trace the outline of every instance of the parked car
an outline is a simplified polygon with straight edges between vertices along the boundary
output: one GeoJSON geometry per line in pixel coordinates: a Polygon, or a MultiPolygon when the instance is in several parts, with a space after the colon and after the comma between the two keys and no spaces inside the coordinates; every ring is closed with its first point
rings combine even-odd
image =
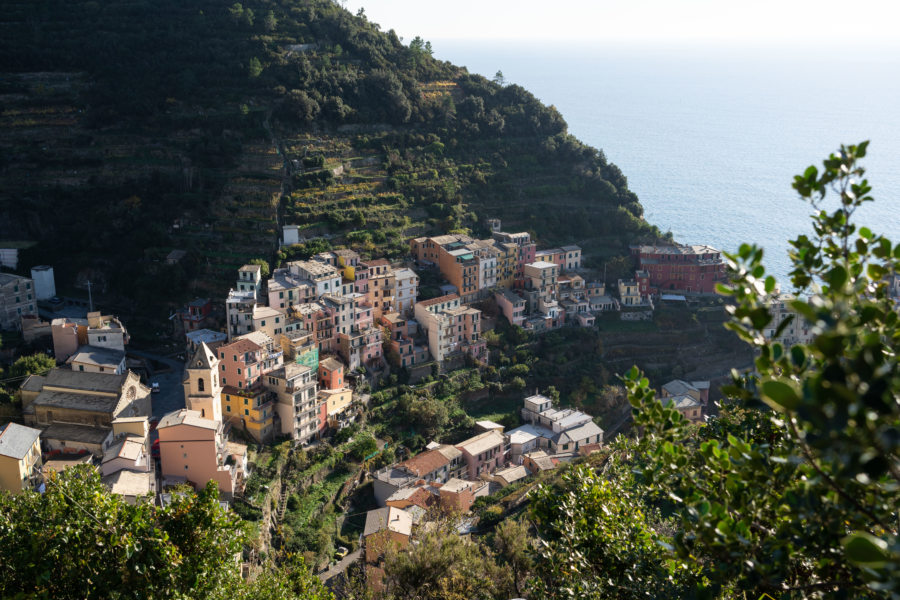
{"type": "Polygon", "coordinates": [[[349,551],[346,547],[341,546],[336,549],[336,550],[334,555],[335,559],[339,560],[343,558],[347,555],[349,551]]]}
{"type": "Polygon", "coordinates": [[[151,385],[151,392],[154,393],[159,393],[161,389],[159,383],[154,381],[151,385]]]}

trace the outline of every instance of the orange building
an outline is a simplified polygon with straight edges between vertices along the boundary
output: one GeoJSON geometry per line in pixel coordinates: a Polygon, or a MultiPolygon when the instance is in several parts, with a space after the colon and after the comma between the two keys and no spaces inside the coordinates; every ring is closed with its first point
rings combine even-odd
{"type": "Polygon", "coordinates": [[[320,390],[326,390],[339,389],[344,387],[344,365],[339,361],[334,358],[329,357],[320,361],[318,375],[320,390]]]}

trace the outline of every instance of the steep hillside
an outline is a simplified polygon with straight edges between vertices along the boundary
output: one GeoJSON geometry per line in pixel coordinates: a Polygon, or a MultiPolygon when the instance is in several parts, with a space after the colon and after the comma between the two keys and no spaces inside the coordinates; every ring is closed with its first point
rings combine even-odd
{"type": "Polygon", "coordinates": [[[0,237],[40,241],[25,257],[25,266],[39,261],[54,264],[63,288],[89,276],[113,295],[153,312],[161,311],[169,294],[224,293],[237,265],[252,257],[275,258],[307,253],[325,244],[351,246],[366,254],[404,255],[406,238],[421,233],[468,229],[478,233],[486,217],[502,217],[507,228],[532,230],[542,243],[580,242],[589,258],[623,253],[628,242],[659,234],[641,219],[642,209],[621,171],[599,151],[585,146],[568,134],[562,116],[517,85],[504,86],[432,58],[429,45],[418,38],[405,46],[396,35],[325,0],[251,0],[242,4],[208,0],[184,3],[171,0],[5,2],[0,21],[0,237]],[[301,224],[305,236],[323,240],[276,256],[278,234],[283,223],[301,224]],[[161,260],[174,248],[188,250],[188,257],[176,266],[161,260]]]}

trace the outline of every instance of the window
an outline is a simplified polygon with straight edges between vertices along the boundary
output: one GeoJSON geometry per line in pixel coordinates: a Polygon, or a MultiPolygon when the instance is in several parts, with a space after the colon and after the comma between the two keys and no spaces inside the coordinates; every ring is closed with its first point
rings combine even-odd
{"type": "Polygon", "coordinates": [[[248,416],[249,414],[249,410],[247,409],[245,409],[245,416],[248,416]]]}
{"type": "Polygon", "coordinates": [[[226,380],[223,376],[222,383],[223,386],[227,385],[226,380]]]}
{"type": "Polygon", "coordinates": [[[241,375],[241,370],[239,367],[237,370],[237,374],[240,375],[241,375]]]}
{"type": "Polygon", "coordinates": [[[79,365],[79,371],[84,371],[84,367],[83,365],[79,365]]]}
{"type": "Polygon", "coordinates": [[[231,412],[231,407],[230,405],[226,405],[226,412],[231,412]]]}
{"type": "Polygon", "coordinates": [[[203,378],[199,378],[198,381],[198,390],[202,392],[205,391],[205,383],[203,378]]]}

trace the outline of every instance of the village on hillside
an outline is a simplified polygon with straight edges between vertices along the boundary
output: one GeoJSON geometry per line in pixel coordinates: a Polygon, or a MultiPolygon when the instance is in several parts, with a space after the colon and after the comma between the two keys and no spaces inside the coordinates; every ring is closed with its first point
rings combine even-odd
{"type": "MultiPolygon", "coordinates": [[[[288,439],[292,448],[315,448],[363,418],[372,393],[387,376],[402,369],[420,377],[487,365],[490,359],[484,336],[487,320],[479,307],[490,301],[508,323],[539,334],[563,327],[592,327],[599,314],[617,312],[622,320],[645,320],[659,301],[683,302],[688,297],[713,293],[726,276],[722,252],[706,246],[634,246],[635,276],[609,290],[603,281],[585,279],[580,246],[539,249],[529,233],[508,233],[492,218],[488,240],[455,233],[409,240],[410,256],[406,261],[364,260],[353,249],[335,250],[282,264],[265,277],[260,263],[241,266],[226,299],[195,299],[174,316],[184,329],[184,361],[170,361],[173,372],[167,383],[146,377],[146,358],[128,352],[129,334],[121,319],[88,309],[83,316],[59,316],[52,267],[36,267],[31,278],[0,274],[1,326],[20,330],[26,340],[50,339],[57,367],[25,378],[18,391],[22,414],[0,430],[0,488],[16,492],[27,488],[42,489],[52,474],[80,464],[94,465],[111,491],[133,502],[161,502],[181,485],[201,489],[209,480],[217,483],[223,501],[253,503],[243,492],[253,472],[252,453],[288,439]],[[420,299],[420,272],[441,279],[440,295],[420,299]]],[[[406,545],[413,525],[438,512],[458,520],[461,533],[475,525],[470,512],[475,501],[600,449],[607,440],[594,415],[557,405],[554,399],[537,391],[522,393],[518,427],[478,419],[470,438],[451,444],[429,440],[422,452],[367,470],[367,461],[388,445],[381,443],[363,459],[359,477],[344,477],[347,489],[371,483],[373,507],[365,513],[357,551],[353,555],[376,583],[387,540],[406,545]]],[[[710,407],[710,382],[674,380],[662,385],[658,393],[692,423],[702,422],[710,407]]],[[[780,334],[794,340],[810,335],[800,320],[780,334]]],[[[788,315],[784,297],[778,295],[779,321],[788,315]]],[[[329,578],[348,566],[343,560],[326,574],[329,578]]],[[[285,243],[297,233],[285,226],[285,243]]],[[[278,502],[283,516],[287,493],[278,502]]]]}

